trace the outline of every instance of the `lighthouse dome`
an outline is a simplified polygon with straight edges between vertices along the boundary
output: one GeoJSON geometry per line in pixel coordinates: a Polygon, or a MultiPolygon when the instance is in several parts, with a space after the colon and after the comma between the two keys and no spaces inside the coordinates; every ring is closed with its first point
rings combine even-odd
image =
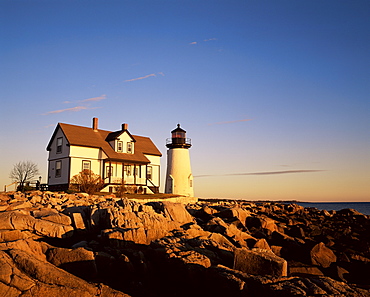
{"type": "Polygon", "coordinates": [[[177,128],[171,131],[172,137],[173,138],[185,138],[186,136],[186,131],[180,127],[180,124],[177,124],[177,128]]]}
{"type": "Polygon", "coordinates": [[[169,148],[190,148],[191,146],[191,140],[188,138],[186,138],[186,131],[180,127],[180,124],[177,124],[177,128],[171,131],[171,138],[168,138],[166,141],[166,146],[169,148]]]}

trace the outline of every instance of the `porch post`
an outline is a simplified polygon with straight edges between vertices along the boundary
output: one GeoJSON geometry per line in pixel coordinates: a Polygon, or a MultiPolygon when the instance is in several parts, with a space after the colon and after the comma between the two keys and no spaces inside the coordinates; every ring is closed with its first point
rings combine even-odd
{"type": "Polygon", "coordinates": [[[134,164],[134,173],[133,171],[134,175],[134,183],[136,186],[136,182],[137,170],[136,164],[134,164]]]}
{"type": "Polygon", "coordinates": [[[111,162],[110,160],[109,162],[109,184],[111,184],[112,169],[111,162]]]}
{"type": "Polygon", "coordinates": [[[122,163],[122,173],[121,180],[121,184],[124,184],[124,171],[125,165],[126,164],[122,163]]]}

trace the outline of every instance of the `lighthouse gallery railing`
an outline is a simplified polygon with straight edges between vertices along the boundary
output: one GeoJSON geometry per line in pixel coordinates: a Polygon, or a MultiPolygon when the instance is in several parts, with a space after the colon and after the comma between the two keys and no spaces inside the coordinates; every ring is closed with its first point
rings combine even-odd
{"type": "Polygon", "coordinates": [[[189,138],[167,138],[166,141],[166,145],[169,144],[177,144],[184,143],[190,145],[191,145],[191,139],[189,138]]]}

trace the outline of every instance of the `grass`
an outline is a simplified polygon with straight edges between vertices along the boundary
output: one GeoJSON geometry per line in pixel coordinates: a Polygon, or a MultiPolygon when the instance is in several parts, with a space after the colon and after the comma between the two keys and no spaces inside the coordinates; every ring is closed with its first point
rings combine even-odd
{"type": "MultiPolygon", "coordinates": [[[[160,193],[158,194],[124,194],[124,198],[135,199],[157,199],[159,198],[164,199],[176,197],[183,197],[182,195],[170,194],[160,193]]],[[[100,192],[101,195],[109,195],[113,193],[105,192],[100,192]]]]}

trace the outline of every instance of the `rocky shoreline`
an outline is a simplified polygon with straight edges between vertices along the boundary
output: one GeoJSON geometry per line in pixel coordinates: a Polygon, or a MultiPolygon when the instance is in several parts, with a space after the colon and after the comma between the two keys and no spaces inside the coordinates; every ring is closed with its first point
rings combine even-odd
{"type": "Polygon", "coordinates": [[[13,192],[0,194],[0,296],[146,296],[150,297],[165,296],[272,296],[370,296],[370,217],[349,209],[338,211],[323,211],[313,208],[304,208],[298,205],[273,202],[256,203],[243,201],[221,200],[201,200],[192,204],[173,203],[165,200],[145,203],[118,198],[113,195],[99,196],[34,191],[27,193],[13,192]]]}

